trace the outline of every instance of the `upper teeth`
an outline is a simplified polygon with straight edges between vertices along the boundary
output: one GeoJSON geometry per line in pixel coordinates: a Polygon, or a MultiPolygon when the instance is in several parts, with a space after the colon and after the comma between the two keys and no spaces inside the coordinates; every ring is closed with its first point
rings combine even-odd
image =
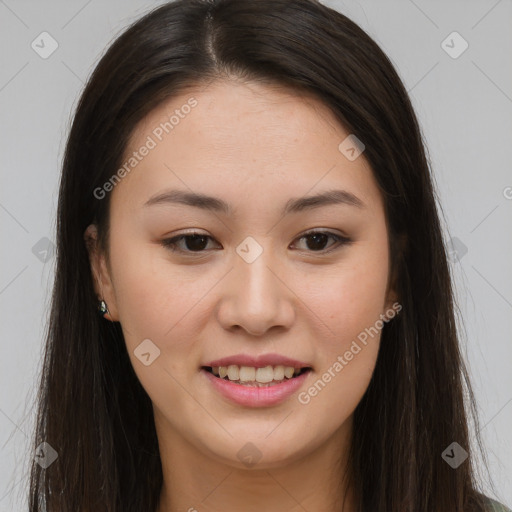
{"type": "Polygon", "coordinates": [[[255,381],[261,383],[268,383],[274,381],[282,381],[285,377],[289,379],[298,374],[301,369],[297,368],[279,365],[275,366],[268,366],[261,368],[233,365],[226,366],[212,367],[212,372],[222,378],[228,377],[229,380],[233,381],[248,382],[255,381]]]}

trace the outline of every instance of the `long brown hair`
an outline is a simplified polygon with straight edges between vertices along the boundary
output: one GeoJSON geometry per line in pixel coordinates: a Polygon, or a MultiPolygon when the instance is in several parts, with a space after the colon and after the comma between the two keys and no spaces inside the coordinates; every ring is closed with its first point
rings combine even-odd
{"type": "MultiPolygon", "coordinates": [[[[34,462],[31,468],[29,510],[33,512],[130,512],[155,511],[161,491],[162,471],[151,402],[131,366],[119,324],[106,321],[98,315],[88,255],[83,237],[87,225],[96,223],[102,245],[108,254],[109,196],[100,201],[94,194],[119,168],[128,139],[139,121],[153,109],[190,86],[228,77],[273,83],[315,94],[336,116],[342,125],[366,144],[364,153],[383,195],[390,239],[392,270],[397,277],[397,291],[403,310],[382,332],[381,346],[372,380],[355,413],[350,459],[352,481],[362,512],[474,512],[484,510],[468,429],[469,413],[478,427],[474,398],[459,347],[452,282],[432,178],[420,128],[404,86],[387,56],[361,28],[342,14],[314,0],[179,0],[157,7],[123,32],[105,53],[86,84],[75,113],[64,155],[57,215],[57,263],[39,394],[34,449],[46,441],[59,455],[47,469],[34,462]],[[469,453],[469,458],[455,470],[440,456],[455,441],[469,453]]],[[[476,429],[478,448],[483,450],[476,429]]]]}

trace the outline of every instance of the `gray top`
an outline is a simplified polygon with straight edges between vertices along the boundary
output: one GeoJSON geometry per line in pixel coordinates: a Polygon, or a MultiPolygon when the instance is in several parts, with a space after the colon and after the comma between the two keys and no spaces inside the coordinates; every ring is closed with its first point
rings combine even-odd
{"type": "Polygon", "coordinates": [[[487,507],[488,512],[512,512],[512,510],[504,505],[488,497],[488,503],[489,501],[488,508],[487,507]]]}

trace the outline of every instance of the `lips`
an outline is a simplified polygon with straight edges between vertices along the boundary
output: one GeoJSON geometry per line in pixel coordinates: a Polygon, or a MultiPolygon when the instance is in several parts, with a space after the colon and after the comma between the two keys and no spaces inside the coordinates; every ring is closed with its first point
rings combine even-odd
{"type": "Polygon", "coordinates": [[[278,354],[264,354],[256,357],[245,354],[239,354],[230,356],[210,361],[201,366],[202,368],[209,367],[216,367],[233,365],[259,368],[263,368],[267,366],[285,366],[296,368],[294,369],[313,368],[310,364],[278,354]]]}
{"type": "Polygon", "coordinates": [[[214,392],[226,400],[231,404],[254,408],[275,406],[286,401],[304,385],[311,373],[311,369],[306,370],[291,378],[286,378],[280,382],[273,382],[261,385],[258,383],[236,383],[218,377],[203,367],[199,373],[211,387],[214,392]]]}
{"type": "Polygon", "coordinates": [[[278,354],[270,354],[252,356],[245,354],[239,354],[209,361],[200,367],[200,373],[218,394],[232,403],[250,407],[264,407],[276,405],[286,400],[302,386],[313,370],[311,365],[302,361],[278,354]]]}

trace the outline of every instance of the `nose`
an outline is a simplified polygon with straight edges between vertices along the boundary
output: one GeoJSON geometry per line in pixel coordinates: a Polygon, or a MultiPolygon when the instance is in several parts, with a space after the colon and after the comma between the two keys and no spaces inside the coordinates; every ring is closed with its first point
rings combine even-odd
{"type": "Polygon", "coordinates": [[[242,329],[254,336],[262,336],[272,328],[290,329],[295,319],[296,297],[278,265],[272,263],[264,251],[255,261],[249,263],[240,258],[235,258],[235,268],[230,272],[217,310],[218,320],[224,329],[231,331],[242,329]]]}

